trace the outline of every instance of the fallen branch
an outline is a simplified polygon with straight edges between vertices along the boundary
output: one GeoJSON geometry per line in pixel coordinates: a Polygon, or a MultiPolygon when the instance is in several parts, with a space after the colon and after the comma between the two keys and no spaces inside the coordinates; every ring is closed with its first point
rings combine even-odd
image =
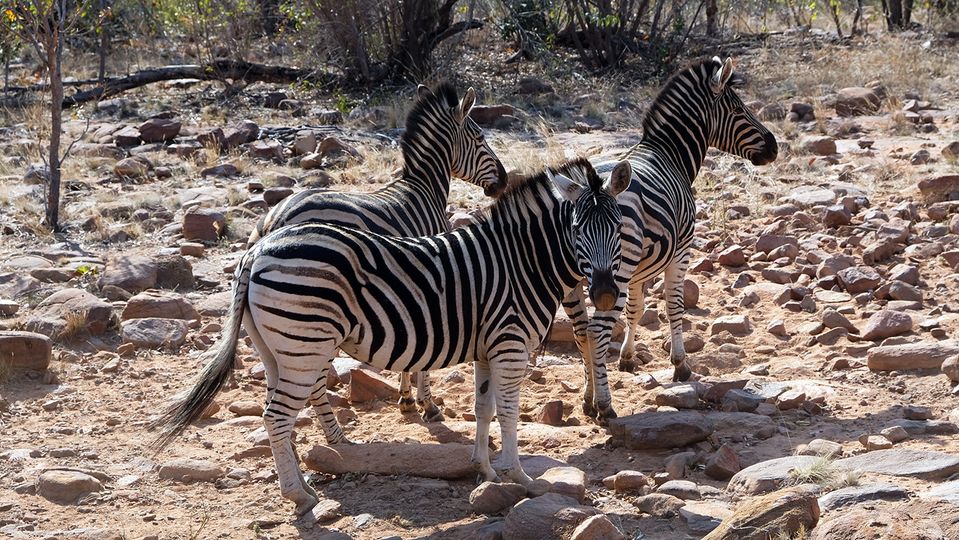
{"type": "Polygon", "coordinates": [[[179,79],[224,80],[286,84],[297,82],[307,82],[324,85],[336,82],[336,78],[332,75],[308,69],[259,64],[243,61],[221,59],[205,65],[176,65],[138,71],[130,76],[106,79],[103,85],[66,96],[63,101],[63,107],[72,107],[88,102],[102,100],[132,89],[159,82],[179,79]]]}

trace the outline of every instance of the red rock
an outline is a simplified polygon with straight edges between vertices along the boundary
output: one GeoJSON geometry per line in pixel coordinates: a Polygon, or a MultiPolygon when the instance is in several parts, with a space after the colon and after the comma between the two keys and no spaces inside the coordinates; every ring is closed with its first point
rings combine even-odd
{"type": "Polygon", "coordinates": [[[738,245],[733,245],[720,252],[717,261],[724,266],[739,267],[746,265],[746,259],[741,247],[738,245]]]}
{"type": "Polygon", "coordinates": [[[843,117],[852,117],[852,116],[873,114],[879,111],[881,100],[874,89],[861,87],[849,87],[839,90],[836,99],[835,107],[837,115],[843,117]]]}
{"type": "Polygon", "coordinates": [[[852,267],[841,270],[836,273],[840,283],[847,292],[854,295],[874,289],[881,283],[881,277],[873,268],[862,266],[860,267],[852,267]]]}
{"type": "Polygon", "coordinates": [[[707,461],[705,471],[706,475],[713,479],[722,480],[728,480],[734,476],[742,468],[738,456],[734,450],[724,443],[707,461]]]}
{"type": "Polygon", "coordinates": [[[181,127],[181,123],[170,119],[154,118],[146,121],[141,124],[138,129],[140,139],[145,143],[164,142],[170,141],[176,138],[180,131],[181,127]]]}
{"type": "Polygon", "coordinates": [[[207,242],[217,242],[219,238],[225,234],[226,222],[225,216],[221,213],[212,209],[196,206],[188,209],[184,215],[182,225],[182,233],[184,237],[189,240],[197,240],[207,242]]]}
{"type": "Polygon", "coordinates": [[[0,331],[0,364],[16,369],[36,370],[40,371],[48,369],[52,353],[52,344],[50,338],[42,334],[20,331],[0,331]]]}
{"type": "Polygon", "coordinates": [[[872,315],[868,321],[862,334],[862,338],[866,340],[880,340],[889,337],[906,333],[911,331],[913,327],[913,321],[910,315],[902,312],[887,310],[881,310],[872,315]]]}
{"type": "Polygon", "coordinates": [[[949,199],[952,194],[959,193],[959,175],[954,174],[952,175],[945,175],[927,178],[919,181],[918,186],[922,196],[926,202],[936,202],[949,199]]]}
{"type": "Polygon", "coordinates": [[[563,419],[563,402],[560,400],[553,400],[544,404],[540,412],[538,420],[541,423],[554,426],[561,426],[564,424],[563,419]]]}
{"type": "Polygon", "coordinates": [[[153,317],[160,318],[194,320],[201,317],[189,300],[176,293],[153,290],[147,290],[129,299],[126,306],[121,314],[121,320],[153,317]]]}
{"type": "Polygon", "coordinates": [[[349,392],[349,399],[351,403],[358,403],[378,400],[395,401],[399,396],[399,392],[397,388],[380,375],[364,369],[352,369],[350,373],[349,392]]]}

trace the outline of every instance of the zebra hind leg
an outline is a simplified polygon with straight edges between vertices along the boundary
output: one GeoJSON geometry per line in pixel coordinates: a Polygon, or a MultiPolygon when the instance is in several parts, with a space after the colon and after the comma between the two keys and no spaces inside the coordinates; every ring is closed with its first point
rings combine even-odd
{"type": "Polygon", "coordinates": [[[268,374],[267,381],[268,385],[267,404],[263,414],[264,425],[268,435],[276,467],[282,496],[296,503],[296,515],[303,515],[311,510],[318,502],[318,495],[304,480],[297,455],[292,443],[293,428],[297,414],[306,404],[310,396],[310,390],[314,384],[328,368],[331,356],[327,356],[326,360],[313,365],[306,365],[301,362],[295,362],[297,370],[285,369],[284,361],[289,359],[279,358],[278,375],[275,379],[268,374]]]}
{"type": "Polygon", "coordinates": [[[342,429],[337,420],[330,404],[327,392],[327,379],[328,365],[327,368],[323,368],[318,379],[313,386],[311,392],[309,402],[319,419],[328,444],[354,444],[344,434],[342,429]]]}
{"type": "Polygon", "coordinates": [[[422,418],[426,423],[443,421],[443,413],[433,400],[431,392],[429,372],[425,371],[416,373],[417,393],[417,405],[423,411],[422,418]]]}
{"type": "Polygon", "coordinates": [[[693,375],[687,361],[683,337],[683,318],[685,314],[684,295],[684,282],[689,259],[689,250],[688,248],[668,265],[665,272],[664,288],[671,334],[670,360],[674,367],[673,381],[686,381],[693,375]]]}
{"type": "Polygon", "coordinates": [[[501,353],[491,360],[493,392],[496,400],[496,412],[501,431],[502,449],[498,462],[499,476],[528,487],[534,482],[524,471],[519,459],[517,426],[518,426],[520,387],[524,379],[525,369],[529,354],[524,350],[522,354],[511,353],[501,353]]]}
{"type": "Polygon", "coordinates": [[[416,403],[412,396],[411,387],[411,374],[407,372],[400,372],[400,397],[398,403],[401,413],[405,414],[417,412],[416,403]]]}

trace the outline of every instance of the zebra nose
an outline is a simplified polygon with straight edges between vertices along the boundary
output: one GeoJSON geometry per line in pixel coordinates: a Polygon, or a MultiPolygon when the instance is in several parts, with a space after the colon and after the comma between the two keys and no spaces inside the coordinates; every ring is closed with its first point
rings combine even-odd
{"type": "Polygon", "coordinates": [[[778,155],[778,143],[775,137],[771,132],[764,135],[763,149],[752,156],[750,160],[753,164],[759,166],[768,164],[774,161],[778,155]]]}
{"type": "Polygon", "coordinates": [[[594,272],[589,290],[590,298],[596,308],[601,311],[607,311],[613,309],[618,298],[618,291],[611,270],[594,272]]]}

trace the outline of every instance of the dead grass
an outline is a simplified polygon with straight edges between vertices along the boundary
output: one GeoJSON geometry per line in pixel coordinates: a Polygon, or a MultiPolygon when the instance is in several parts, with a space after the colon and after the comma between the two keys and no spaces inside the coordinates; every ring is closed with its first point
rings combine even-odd
{"type": "Polygon", "coordinates": [[[87,314],[81,311],[74,310],[69,312],[64,315],[64,326],[57,338],[68,342],[74,340],[86,332],[87,318],[87,314]]]}
{"type": "Polygon", "coordinates": [[[832,490],[859,485],[859,473],[838,467],[830,457],[822,456],[806,467],[797,468],[791,471],[789,481],[790,485],[815,484],[832,490]]]}

